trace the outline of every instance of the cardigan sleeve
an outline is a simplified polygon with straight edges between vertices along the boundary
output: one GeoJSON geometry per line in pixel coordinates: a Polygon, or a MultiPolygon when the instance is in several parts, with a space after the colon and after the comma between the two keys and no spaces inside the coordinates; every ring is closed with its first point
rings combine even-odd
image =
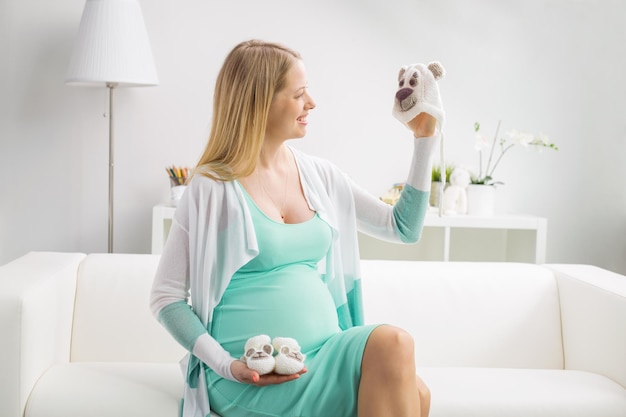
{"type": "Polygon", "coordinates": [[[388,205],[372,195],[352,181],[350,181],[356,207],[357,223],[359,231],[380,239],[397,243],[414,243],[420,240],[424,218],[429,205],[429,201],[433,152],[440,139],[439,134],[433,137],[414,139],[413,155],[408,177],[398,202],[393,206],[388,205]]]}
{"type": "Polygon", "coordinates": [[[155,276],[150,297],[150,307],[153,314],[157,319],[175,339],[181,345],[222,377],[236,381],[230,370],[230,365],[235,359],[212,337],[208,333],[206,328],[188,303],[190,282],[189,277],[190,268],[188,227],[189,221],[189,197],[184,195],[176,212],[155,276]]]}
{"type": "Polygon", "coordinates": [[[181,201],[181,205],[176,211],[159,263],[153,282],[150,299],[150,307],[154,316],[158,317],[161,311],[168,305],[181,301],[187,301],[189,296],[189,243],[187,226],[188,222],[187,220],[188,216],[185,209],[186,204],[181,201]]]}

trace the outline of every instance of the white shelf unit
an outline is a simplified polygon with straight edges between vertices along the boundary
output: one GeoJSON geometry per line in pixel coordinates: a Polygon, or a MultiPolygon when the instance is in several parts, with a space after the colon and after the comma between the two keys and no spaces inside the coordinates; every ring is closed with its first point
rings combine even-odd
{"type": "MultiPolygon", "coordinates": [[[[538,263],[545,263],[547,228],[547,218],[518,214],[504,214],[487,217],[480,217],[461,215],[440,217],[430,211],[426,216],[421,240],[416,244],[406,245],[384,242],[359,233],[360,252],[363,259],[395,259],[449,261],[512,261],[538,263]]],[[[160,255],[168,235],[176,207],[166,204],[160,204],[153,207],[152,232],[152,253],[160,255]]]]}
{"type": "Polygon", "coordinates": [[[461,215],[440,217],[431,212],[426,215],[421,240],[416,244],[407,245],[384,242],[359,233],[360,252],[363,259],[397,259],[443,261],[508,261],[538,263],[545,263],[547,230],[547,219],[523,214],[503,214],[486,217],[461,215]]]}

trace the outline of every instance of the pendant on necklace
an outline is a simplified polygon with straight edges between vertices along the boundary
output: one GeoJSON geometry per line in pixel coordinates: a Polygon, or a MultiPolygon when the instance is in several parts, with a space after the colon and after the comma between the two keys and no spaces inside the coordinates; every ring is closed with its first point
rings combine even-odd
{"type": "Polygon", "coordinates": [[[263,185],[259,171],[257,169],[256,174],[258,183],[263,192],[264,192],[272,203],[278,210],[280,216],[284,223],[285,215],[283,212],[287,198],[289,172],[287,171],[285,178],[284,192],[282,202],[279,206],[272,196],[263,185]]]}

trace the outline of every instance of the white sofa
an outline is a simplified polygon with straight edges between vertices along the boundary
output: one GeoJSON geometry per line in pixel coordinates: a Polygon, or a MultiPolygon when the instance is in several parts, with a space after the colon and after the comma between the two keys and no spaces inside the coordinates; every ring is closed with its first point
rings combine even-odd
{"type": "MultiPolygon", "coordinates": [[[[585,416],[626,417],[626,277],[591,266],[579,265],[539,265],[507,263],[454,263],[369,260],[361,263],[367,322],[386,322],[404,327],[415,337],[417,369],[432,391],[431,417],[585,416]]],[[[0,268],[0,417],[121,417],[126,416],[177,417],[183,382],[177,362],[185,353],[151,316],[148,307],[149,290],[159,255],[47,253],[34,251],[0,268]]]]}

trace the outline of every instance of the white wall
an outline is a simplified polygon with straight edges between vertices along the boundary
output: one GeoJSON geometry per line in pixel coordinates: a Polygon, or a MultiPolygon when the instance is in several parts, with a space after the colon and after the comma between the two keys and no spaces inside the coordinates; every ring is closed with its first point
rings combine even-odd
{"type": "MultiPolygon", "coordinates": [[[[626,190],[620,179],[626,178],[626,88],[623,19],[626,3],[617,0],[433,1],[419,0],[323,0],[301,3],[284,0],[216,2],[207,0],[141,1],[160,80],[160,87],[119,89],[116,98],[116,205],[115,250],[119,252],[150,252],[151,206],[168,199],[167,165],[193,165],[203,147],[209,123],[213,82],[226,53],[239,41],[253,37],[282,42],[302,52],[308,69],[310,90],[319,105],[310,118],[309,135],[293,145],[334,161],[377,196],[393,183],[405,179],[411,136],[390,114],[397,70],[402,64],[440,59],[449,74],[440,84],[447,112],[446,139],[449,161],[476,166],[472,127],[477,120],[489,134],[501,118],[503,128],[546,132],[561,150],[538,155],[515,148],[496,173],[507,184],[498,191],[498,209],[548,217],[548,262],[591,263],[626,274],[626,190]]],[[[108,188],[107,97],[105,89],[64,86],[64,77],[83,7],[84,0],[0,0],[0,265],[31,250],[105,252],[107,247],[107,192],[108,188]]]]}

